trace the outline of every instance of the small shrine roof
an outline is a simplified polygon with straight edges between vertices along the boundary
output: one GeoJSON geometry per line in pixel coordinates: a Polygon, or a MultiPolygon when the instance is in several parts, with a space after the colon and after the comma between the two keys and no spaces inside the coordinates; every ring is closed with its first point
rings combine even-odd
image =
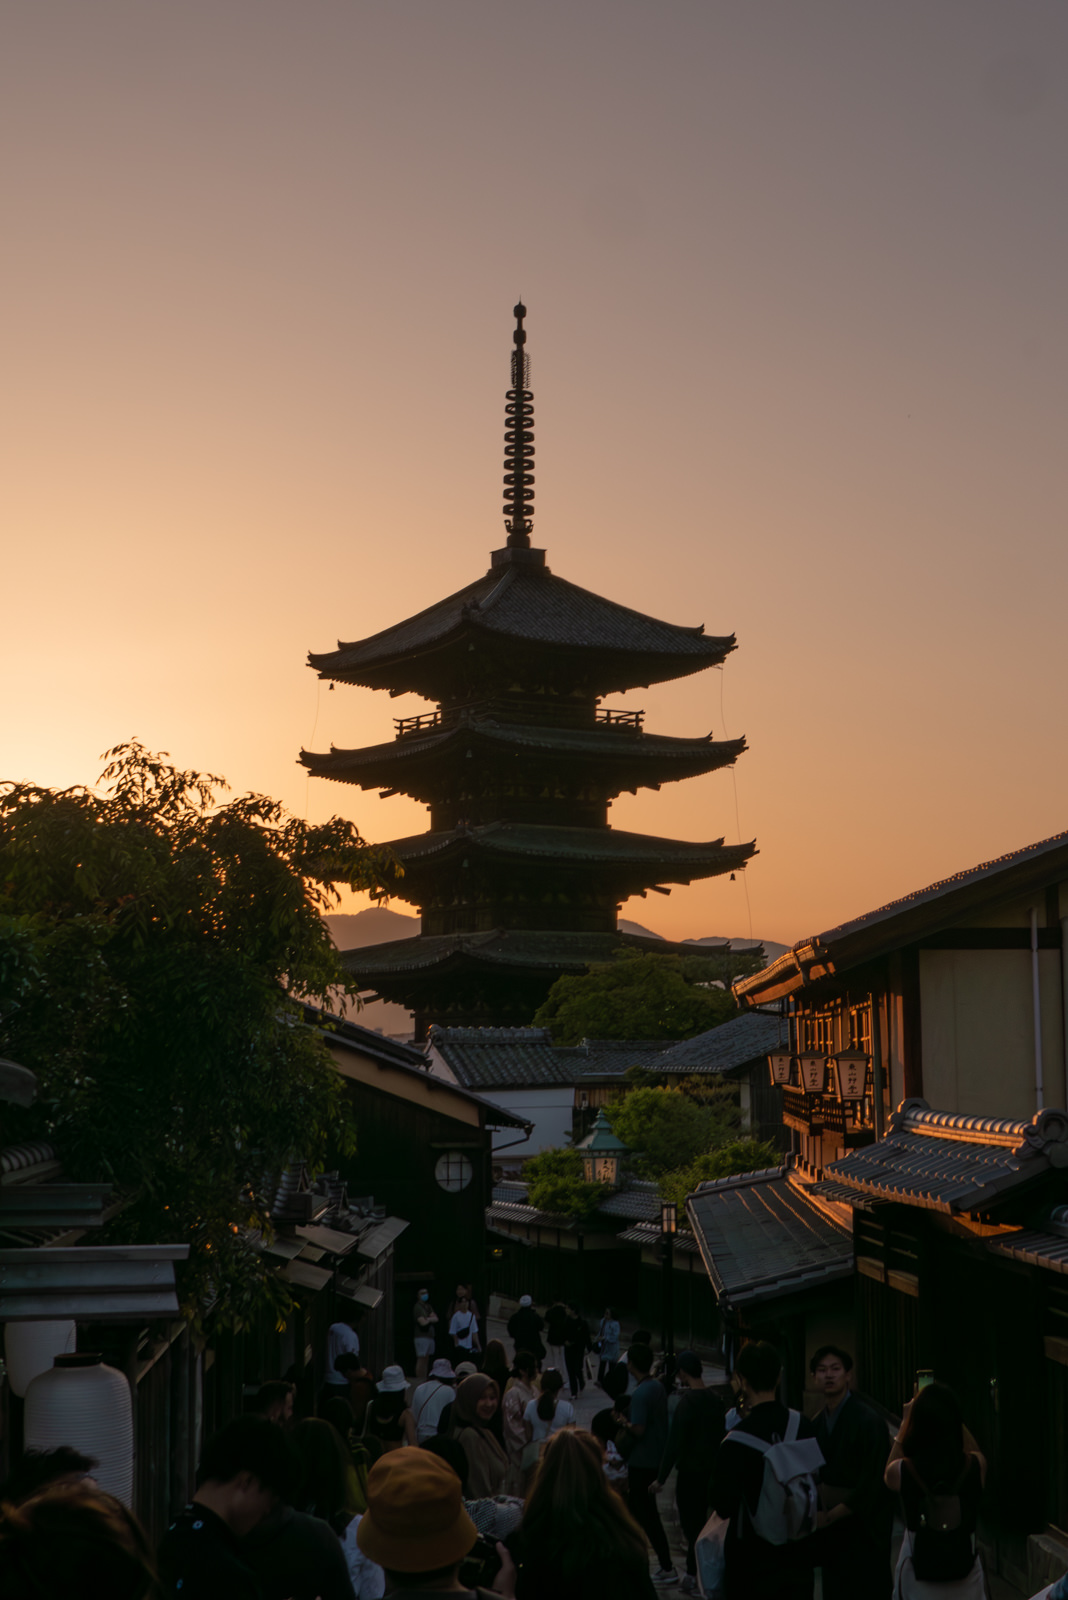
{"type": "Polygon", "coordinates": [[[379,681],[381,669],[472,634],[582,652],[607,652],[636,657],[635,668],[628,676],[630,685],[649,682],[649,662],[667,657],[678,664],[666,672],[667,677],[719,664],[735,646],[734,636],[706,637],[702,627],[684,627],[661,621],[572,584],[540,566],[516,564],[493,569],[473,583],[407,619],[365,639],[340,643],[335,651],[309,654],[309,663],[322,677],[354,682],[379,681]]]}

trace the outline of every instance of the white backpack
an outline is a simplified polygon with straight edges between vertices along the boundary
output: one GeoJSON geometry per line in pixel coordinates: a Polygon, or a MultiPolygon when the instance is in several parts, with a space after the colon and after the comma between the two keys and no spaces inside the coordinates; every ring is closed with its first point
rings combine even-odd
{"type": "Polygon", "coordinates": [[[815,1529],[818,1506],[817,1475],[825,1461],[816,1439],[798,1439],[800,1413],[790,1409],[785,1437],[781,1442],[771,1443],[743,1431],[731,1431],[725,1438],[756,1450],[764,1456],[764,1469],[760,1495],[755,1511],[749,1513],[749,1519],[756,1536],[777,1547],[809,1536],[815,1529]]]}

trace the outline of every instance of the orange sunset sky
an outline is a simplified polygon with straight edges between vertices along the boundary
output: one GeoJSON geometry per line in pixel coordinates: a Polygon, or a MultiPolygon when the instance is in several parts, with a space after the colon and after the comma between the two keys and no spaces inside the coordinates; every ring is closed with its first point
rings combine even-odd
{"type": "Polygon", "coordinates": [[[340,809],[377,841],[426,827],[421,807],[305,778],[297,750],[378,742],[419,702],[316,684],[305,654],[367,635],[473,580],[500,543],[503,414],[514,300],[525,297],[536,413],[536,542],[559,574],[652,614],[739,637],[726,669],[610,701],[645,709],[651,731],[748,736],[735,780],[722,773],[616,802],[616,826],[695,839],[756,837],[760,850],[747,875],[629,902],[625,914],[667,935],[748,934],[790,942],[949,873],[1068,827],[1068,541],[1065,536],[1068,231],[1068,6],[1047,0],[392,0],[8,0],[0,25],[3,606],[2,776],[59,785],[95,779],[100,751],[128,736],[318,818],[340,809]]]}

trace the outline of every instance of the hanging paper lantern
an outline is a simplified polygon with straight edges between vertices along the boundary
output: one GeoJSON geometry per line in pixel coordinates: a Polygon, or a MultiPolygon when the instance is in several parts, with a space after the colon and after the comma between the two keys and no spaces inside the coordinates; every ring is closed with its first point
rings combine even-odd
{"type": "Polygon", "coordinates": [[[5,1326],[5,1356],[9,1382],[13,1393],[20,1398],[24,1398],[31,1382],[40,1374],[51,1370],[55,1356],[75,1351],[76,1325],[72,1320],[12,1321],[5,1326]]]}
{"type": "Polygon", "coordinates": [[[772,1084],[785,1085],[789,1084],[791,1078],[794,1058],[788,1047],[782,1047],[768,1054],[768,1060],[772,1084]]]}
{"type": "Polygon", "coordinates": [[[132,1409],[129,1385],[122,1373],[104,1364],[99,1354],[58,1355],[52,1368],[33,1379],[25,1396],[24,1437],[25,1449],[50,1450],[66,1444],[99,1462],[93,1474],[101,1488],[130,1507],[133,1493],[133,1438],[132,1409]]]}
{"type": "Polygon", "coordinates": [[[798,1057],[802,1087],[809,1094],[822,1093],[825,1087],[827,1058],[823,1053],[803,1052],[798,1057]]]}

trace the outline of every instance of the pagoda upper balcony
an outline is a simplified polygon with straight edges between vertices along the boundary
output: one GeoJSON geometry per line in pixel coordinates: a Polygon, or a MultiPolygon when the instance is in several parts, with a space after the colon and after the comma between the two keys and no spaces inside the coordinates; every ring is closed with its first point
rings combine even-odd
{"type": "MultiPolygon", "coordinates": [[[[397,740],[426,734],[456,726],[460,716],[459,708],[451,708],[393,719],[397,740]]],[[[604,708],[595,710],[594,725],[637,734],[643,732],[644,710],[615,709],[604,708]]],[[[545,707],[539,703],[537,709],[544,713],[545,707]]],[[[573,719],[577,708],[569,708],[573,719]]]]}

